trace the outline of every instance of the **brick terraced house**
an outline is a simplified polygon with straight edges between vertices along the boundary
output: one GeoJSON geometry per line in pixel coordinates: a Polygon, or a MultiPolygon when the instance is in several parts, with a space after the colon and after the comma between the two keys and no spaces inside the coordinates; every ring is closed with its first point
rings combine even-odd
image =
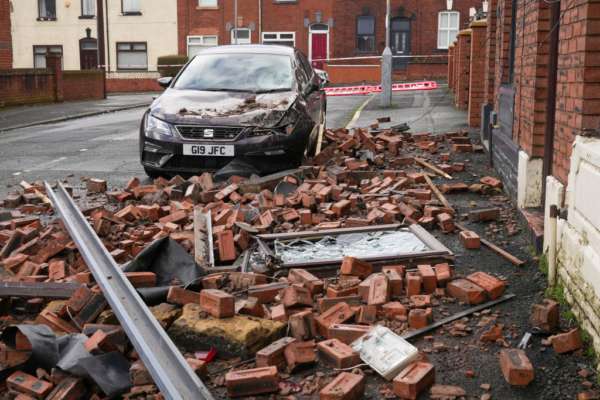
{"type": "Polygon", "coordinates": [[[460,31],[449,52],[448,79],[457,107],[467,110],[471,127],[480,129],[483,142],[491,154],[494,167],[503,177],[505,189],[522,209],[538,247],[547,257],[550,284],[563,287],[566,297],[583,328],[591,335],[596,353],[600,350],[600,210],[596,205],[600,195],[600,1],[594,0],[490,0],[488,18],[472,22],[468,28],[460,31]]]}
{"type": "MultiPolygon", "coordinates": [[[[178,0],[178,53],[193,56],[201,47],[236,43],[240,44],[257,43],[292,45],[302,50],[315,65],[328,70],[334,82],[352,82],[367,81],[376,82],[380,80],[379,61],[376,57],[384,51],[386,30],[385,24],[386,2],[379,0],[237,0],[237,14],[234,0],[178,0]],[[362,59],[342,60],[337,59],[358,57],[362,59]],[[326,63],[318,60],[334,59],[326,63]]],[[[478,9],[482,7],[482,0],[392,0],[390,44],[395,55],[426,55],[431,57],[405,59],[397,58],[394,63],[396,79],[441,78],[446,76],[448,47],[458,32],[469,25],[469,10],[473,7],[478,9]]]]}

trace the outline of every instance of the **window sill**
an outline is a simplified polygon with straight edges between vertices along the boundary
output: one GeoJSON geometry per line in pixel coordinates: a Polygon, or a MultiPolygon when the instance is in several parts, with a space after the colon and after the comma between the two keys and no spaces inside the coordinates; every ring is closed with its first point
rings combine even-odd
{"type": "Polygon", "coordinates": [[[81,19],[95,19],[95,15],[82,15],[77,18],[81,19]]]}
{"type": "Polygon", "coordinates": [[[147,69],[129,69],[117,68],[116,72],[149,72],[149,70],[147,69]]]}
{"type": "Polygon", "coordinates": [[[219,10],[219,7],[207,6],[196,6],[196,10],[212,10],[214,11],[219,10]]]}
{"type": "Polygon", "coordinates": [[[120,14],[123,16],[141,16],[142,14],[142,12],[124,12],[120,14]]]}
{"type": "Polygon", "coordinates": [[[279,5],[293,4],[297,4],[299,2],[296,0],[285,1],[273,0],[273,3],[279,5]]]}
{"type": "Polygon", "coordinates": [[[38,21],[44,22],[51,21],[55,21],[58,19],[55,17],[38,17],[37,20],[38,21]]]}

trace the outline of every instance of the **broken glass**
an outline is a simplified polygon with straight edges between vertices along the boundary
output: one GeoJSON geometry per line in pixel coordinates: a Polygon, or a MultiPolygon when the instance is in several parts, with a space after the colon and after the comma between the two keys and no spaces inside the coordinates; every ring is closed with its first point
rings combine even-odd
{"type": "Polygon", "coordinates": [[[284,264],[307,263],[328,260],[340,260],[347,255],[363,259],[385,257],[390,257],[413,253],[427,252],[433,250],[413,233],[408,230],[398,230],[396,231],[383,231],[343,234],[332,236],[326,236],[313,241],[306,239],[298,239],[290,241],[275,240],[274,245],[275,254],[284,264]]]}

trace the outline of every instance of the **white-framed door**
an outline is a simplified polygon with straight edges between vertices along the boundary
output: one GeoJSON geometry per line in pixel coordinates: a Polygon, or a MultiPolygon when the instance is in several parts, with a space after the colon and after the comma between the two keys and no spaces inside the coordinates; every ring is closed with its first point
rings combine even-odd
{"type": "Polygon", "coordinates": [[[309,33],[308,44],[309,52],[308,56],[309,60],[314,67],[321,69],[323,66],[323,62],[317,61],[312,61],[314,60],[329,59],[330,45],[329,28],[328,24],[318,23],[316,24],[312,24],[309,28],[309,33]]]}

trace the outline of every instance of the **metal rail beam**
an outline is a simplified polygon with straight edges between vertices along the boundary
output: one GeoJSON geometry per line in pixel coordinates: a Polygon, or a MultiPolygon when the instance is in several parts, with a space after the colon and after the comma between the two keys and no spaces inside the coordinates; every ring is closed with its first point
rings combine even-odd
{"type": "Polygon", "coordinates": [[[171,400],[213,399],[212,395],[193,371],[177,348],[137,293],[100,240],[63,186],[59,184],[56,193],[46,181],[46,189],[56,212],[60,213],[62,220],[114,312],[130,340],[165,398],[171,400]]]}

